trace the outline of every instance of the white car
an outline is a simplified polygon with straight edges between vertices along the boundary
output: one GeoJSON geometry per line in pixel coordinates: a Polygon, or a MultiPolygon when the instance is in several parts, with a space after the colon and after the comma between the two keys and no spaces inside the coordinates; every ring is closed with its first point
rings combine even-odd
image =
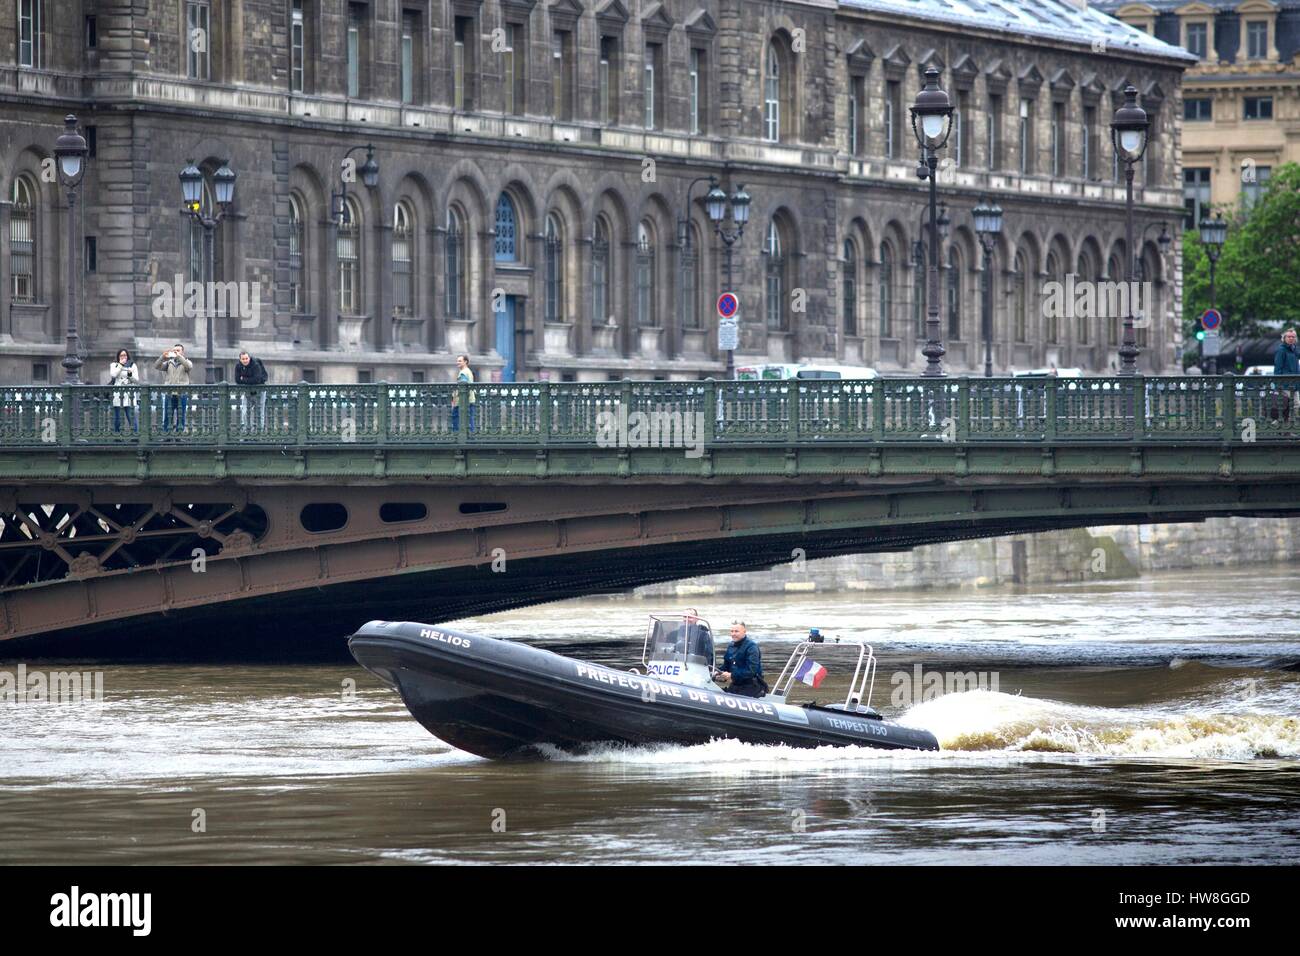
{"type": "Polygon", "coordinates": [[[744,366],[736,368],[736,378],[743,381],[800,379],[809,380],[857,380],[878,378],[878,374],[874,369],[867,367],[787,363],[775,363],[751,366],[744,366]]]}

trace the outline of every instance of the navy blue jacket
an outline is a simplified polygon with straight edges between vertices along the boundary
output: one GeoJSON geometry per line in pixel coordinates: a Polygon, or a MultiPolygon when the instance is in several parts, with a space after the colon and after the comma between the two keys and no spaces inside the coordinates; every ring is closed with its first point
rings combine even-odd
{"type": "Polygon", "coordinates": [[[1274,367],[1274,374],[1281,375],[1295,375],[1300,374],[1300,354],[1295,347],[1291,347],[1282,342],[1275,354],[1274,367]]]}
{"type": "Polygon", "coordinates": [[[730,673],[734,682],[742,682],[762,678],[761,652],[756,642],[746,635],[740,642],[733,641],[727,646],[722,665],[719,669],[730,673]]]}

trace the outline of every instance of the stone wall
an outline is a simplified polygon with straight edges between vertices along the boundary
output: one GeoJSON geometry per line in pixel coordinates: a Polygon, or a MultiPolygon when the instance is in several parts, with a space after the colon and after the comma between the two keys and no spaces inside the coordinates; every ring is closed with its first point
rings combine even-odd
{"type": "Polygon", "coordinates": [[[1213,518],[1200,523],[1096,527],[929,545],[904,552],[856,555],[804,561],[797,552],[789,563],[764,571],[710,576],[638,589],[639,595],[659,597],[738,593],[842,593],[856,591],[919,588],[973,588],[1021,584],[1031,585],[1138,577],[1149,572],[1192,568],[1284,563],[1292,560],[1300,546],[1300,519],[1213,518]]]}

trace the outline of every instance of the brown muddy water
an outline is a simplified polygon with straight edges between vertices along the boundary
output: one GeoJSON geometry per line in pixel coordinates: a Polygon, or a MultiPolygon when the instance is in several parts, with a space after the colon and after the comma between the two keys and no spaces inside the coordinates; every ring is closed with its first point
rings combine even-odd
{"type": "MultiPolygon", "coordinates": [[[[1300,582],[1287,567],[1166,574],[1135,582],[979,592],[689,599],[718,631],[743,614],[762,647],[769,681],[808,626],[873,643],[880,661],[873,702],[889,718],[933,730],[944,750],[937,754],[889,753],[858,748],[803,751],[719,741],[696,747],[599,748],[580,757],[554,753],[532,762],[493,763],[458,751],[433,738],[409,717],[398,696],[356,666],[218,666],[23,662],[27,678],[60,670],[102,674],[102,700],[52,702],[12,692],[0,704],[0,863],[725,863],[1279,863],[1300,860],[1300,582]],[[927,696],[925,689],[956,674],[980,689],[927,696]]],[[[524,640],[573,656],[624,667],[639,661],[645,614],[664,604],[618,598],[558,603],[449,625],[473,633],[524,640]]],[[[847,677],[844,659],[827,652],[830,679],[815,694],[828,700],[847,677]]],[[[19,661],[0,662],[0,692],[16,683],[19,661]]]]}

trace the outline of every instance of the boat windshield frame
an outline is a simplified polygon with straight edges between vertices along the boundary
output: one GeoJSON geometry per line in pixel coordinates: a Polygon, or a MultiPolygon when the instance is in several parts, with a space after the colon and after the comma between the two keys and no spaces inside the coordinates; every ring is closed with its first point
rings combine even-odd
{"type": "Polygon", "coordinates": [[[872,693],[876,671],[876,660],[873,647],[857,639],[827,637],[821,641],[804,640],[797,644],[771,689],[771,696],[787,699],[795,681],[797,672],[814,648],[825,648],[833,646],[856,646],[858,650],[857,661],[842,708],[852,714],[860,703],[870,710],[872,693]]]}
{"type": "Polygon", "coordinates": [[[695,615],[687,613],[663,614],[651,613],[649,617],[643,647],[642,664],[648,667],[651,661],[671,661],[686,664],[693,663],[708,667],[711,671],[715,668],[716,652],[712,631],[707,621],[695,615]],[[702,653],[707,642],[708,656],[702,653]],[[670,640],[675,649],[669,650],[670,640]]]}

